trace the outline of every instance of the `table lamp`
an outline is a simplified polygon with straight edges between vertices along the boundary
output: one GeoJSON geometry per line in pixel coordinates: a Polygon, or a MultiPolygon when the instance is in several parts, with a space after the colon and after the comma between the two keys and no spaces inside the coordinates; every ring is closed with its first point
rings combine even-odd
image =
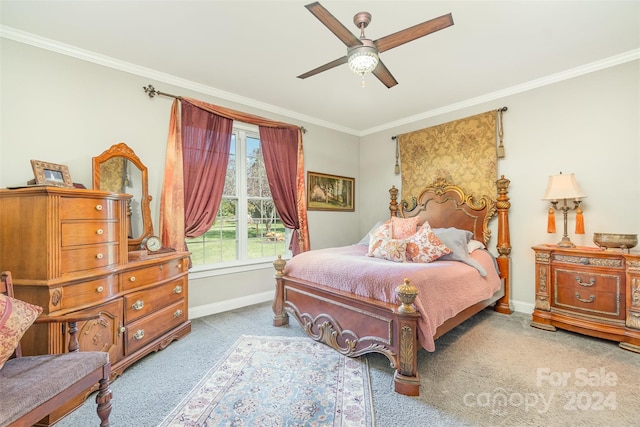
{"type": "Polygon", "coordinates": [[[548,233],[555,233],[555,210],[562,210],[564,219],[564,233],[562,239],[557,245],[564,248],[571,248],[576,246],[569,240],[567,229],[567,215],[569,210],[576,210],[576,234],[584,234],[584,222],[581,205],[581,199],[587,197],[577,183],[574,174],[560,174],[550,176],[545,194],[542,200],[549,200],[552,206],[548,212],[548,233]],[[573,206],[568,206],[568,200],[573,200],[573,206]],[[562,201],[562,205],[558,206],[559,201],[562,201]]]}

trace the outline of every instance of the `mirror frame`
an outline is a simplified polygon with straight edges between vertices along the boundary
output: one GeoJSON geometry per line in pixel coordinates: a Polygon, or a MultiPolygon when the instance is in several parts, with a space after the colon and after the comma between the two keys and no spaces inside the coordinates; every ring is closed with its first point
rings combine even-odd
{"type": "Polygon", "coordinates": [[[147,168],[140,160],[133,150],[123,142],[112,146],[101,154],[92,158],[93,180],[92,185],[95,190],[100,190],[100,165],[112,158],[117,157],[123,157],[131,162],[141,171],[142,181],[142,199],[140,202],[143,224],[142,225],[143,230],[140,236],[136,238],[128,238],[128,247],[129,251],[137,250],[141,248],[141,243],[145,238],[154,234],[150,208],[150,203],[153,197],[148,194],[148,173],[147,168]]]}

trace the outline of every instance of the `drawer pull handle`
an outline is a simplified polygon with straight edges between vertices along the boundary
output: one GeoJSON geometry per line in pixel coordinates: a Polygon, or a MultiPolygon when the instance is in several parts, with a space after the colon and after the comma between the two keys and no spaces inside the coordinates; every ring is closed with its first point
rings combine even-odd
{"type": "Polygon", "coordinates": [[[96,234],[101,235],[104,233],[103,229],[98,229],[96,232],[96,234]]]}
{"type": "Polygon", "coordinates": [[[177,318],[182,316],[183,311],[180,309],[178,309],[174,314],[174,318],[177,318]]]}
{"type": "Polygon", "coordinates": [[[575,295],[578,300],[584,303],[592,303],[595,299],[595,295],[590,295],[589,300],[580,298],[580,294],[577,292],[576,291],[575,295]]]}
{"type": "Polygon", "coordinates": [[[96,255],[96,259],[100,260],[103,259],[104,255],[102,253],[99,253],[96,255]]]}
{"type": "Polygon", "coordinates": [[[136,332],[133,336],[134,339],[136,340],[140,340],[144,337],[144,333],[145,334],[143,329],[140,329],[136,331],[136,332]]]}
{"type": "Polygon", "coordinates": [[[180,262],[178,265],[177,263],[177,268],[180,270],[182,270],[182,265],[180,262]]]}
{"type": "Polygon", "coordinates": [[[100,286],[96,288],[96,292],[100,293],[103,292],[104,288],[103,286],[100,286]]]}
{"type": "Polygon", "coordinates": [[[96,205],[95,209],[98,211],[102,211],[103,210],[103,206],[101,205],[96,205]]]}
{"type": "Polygon", "coordinates": [[[176,286],[173,290],[174,295],[175,294],[179,294],[182,293],[182,286],[178,286],[180,285],[176,286]]]}
{"type": "Polygon", "coordinates": [[[595,285],[595,278],[591,278],[589,279],[589,283],[583,282],[582,282],[580,277],[577,276],[576,278],[576,282],[580,285],[584,287],[590,287],[595,285]]]}
{"type": "Polygon", "coordinates": [[[126,330],[126,328],[125,327],[121,325],[119,329],[119,334],[117,335],[119,335],[123,334],[126,330]]]}
{"type": "Polygon", "coordinates": [[[144,302],[140,300],[137,300],[132,306],[133,309],[136,310],[141,310],[144,306],[144,302]]]}
{"type": "Polygon", "coordinates": [[[130,282],[134,282],[136,281],[136,277],[135,276],[131,276],[129,279],[130,282]]]}

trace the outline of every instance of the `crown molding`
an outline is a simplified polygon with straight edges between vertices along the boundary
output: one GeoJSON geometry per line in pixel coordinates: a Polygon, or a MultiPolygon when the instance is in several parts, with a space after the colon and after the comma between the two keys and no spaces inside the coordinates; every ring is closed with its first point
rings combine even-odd
{"type": "Polygon", "coordinates": [[[9,39],[76,58],[161,82],[273,113],[360,137],[387,130],[447,113],[489,102],[604,69],[640,59],[640,48],[541,78],[508,88],[435,109],[360,131],[255,100],[154,70],[45,38],[9,27],[0,25],[0,37],[9,39]]]}
{"type": "Polygon", "coordinates": [[[266,103],[184,79],[148,68],[122,61],[115,58],[99,54],[70,45],[62,43],[9,27],[0,25],[0,37],[8,39],[58,53],[128,73],[152,79],[157,81],[219,98],[302,121],[357,136],[358,131],[353,129],[266,103]]]}
{"type": "Polygon", "coordinates": [[[629,62],[635,61],[640,59],[640,49],[625,52],[625,53],[594,62],[581,66],[508,88],[473,98],[464,101],[428,111],[361,131],[358,135],[360,137],[394,128],[436,116],[485,103],[563,81],[608,68],[629,62]]]}

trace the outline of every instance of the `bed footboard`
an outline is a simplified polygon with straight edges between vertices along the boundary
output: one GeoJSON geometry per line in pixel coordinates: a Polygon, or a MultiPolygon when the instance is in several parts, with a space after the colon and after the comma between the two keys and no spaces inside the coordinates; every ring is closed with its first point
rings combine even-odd
{"type": "Polygon", "coordinates": [[[286,277],[283,272],[286,262],[279,257],[274,263],[276,283],[276,290],[273,306],[273,326],[282,326],[288,324],[289,314],[295,318],[308,336],[318,342],[324,343],[345,356],[354,357],[373,352],[381,353],[389,359],[391,367],[395,369],[394,378],[395,391],[401,394],[413,396],[418,396],[420,383],[417,370],[417,353],[420,347],[417,338],[417,321],[420,316],[412,305],[418,292],[407,280],[396,289],[401,305],[393,305],[370,299],[355,299],[348,294],[299,279],[286,277]],[[349,325],[351,329],[346,329],[341,325],[349,325]]]}

